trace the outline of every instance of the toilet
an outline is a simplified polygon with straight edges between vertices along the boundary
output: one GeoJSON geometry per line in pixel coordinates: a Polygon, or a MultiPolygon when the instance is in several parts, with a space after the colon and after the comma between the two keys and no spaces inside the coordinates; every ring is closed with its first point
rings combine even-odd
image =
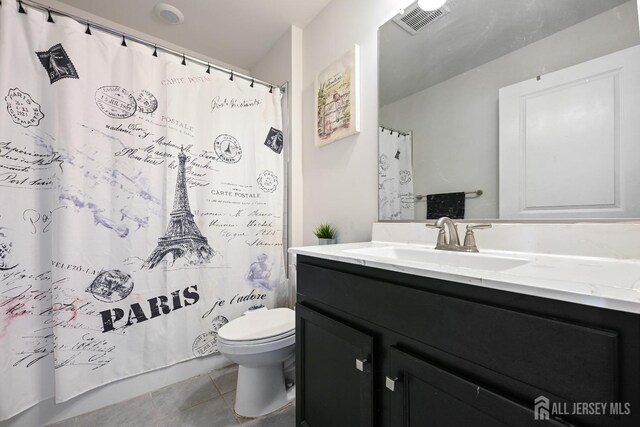
{"type": "Polygon", "coordinates": [[[287,308],[255,310],[231,321],[219,329],[217,345],[221,354],[239,365],[234,411],[241,416],[251,418],[268,414],[277,410],[293,400],[295,393],[294,386],[287,390],[285,381],[284,362],[289,361],[294,357],[295,343],[295,312],[287,308]]]}

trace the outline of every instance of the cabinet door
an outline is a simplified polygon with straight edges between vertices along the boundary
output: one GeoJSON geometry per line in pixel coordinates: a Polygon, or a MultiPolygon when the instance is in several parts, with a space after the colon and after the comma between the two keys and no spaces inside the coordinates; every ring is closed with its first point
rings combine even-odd
{"type": "Polygon", "coordinates": [[[372,412],[372,355],[373,338],[357,330],[302,305],[298,304],[296,308],[296,353],[297,361],[296,408],[297,425],[311,427],[368,427],[373,425],[372,412]]]}
{"type": "Polygon", "coordinates": [[[390,413],[384,415],[386,420],[392,420],[393,426],[414,427],[488,427],[565,426],[570,425],[558,420],[536,420],[534,416],[533,403],[528,407],[488,390],[483,386],[457,376],[392,346],[389,352],[389,372],[387,372],[385,397],[390,413]]]}

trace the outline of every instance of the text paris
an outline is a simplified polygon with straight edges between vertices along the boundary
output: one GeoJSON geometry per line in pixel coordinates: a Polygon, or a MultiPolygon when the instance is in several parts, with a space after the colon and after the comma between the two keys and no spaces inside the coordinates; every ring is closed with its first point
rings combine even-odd
{"type": "Polygon", "coordinates": [[[103,332],[107,332],[112,331],[118,328],[131,326],[135,323],[139,323],[165,315],[184,307],[194,305],[199,301],[200,297],[197,291],[197,285],[193,285],[188,287],[181,291],[177,290],[171,293],[169,297],[163,295],[149,299],[145,305],[146,310],[138,303],[130,304],[128,316],[125,323],[125,310],[117,308],[101,311],[100,314],[102,318],[103,328],[103,332]]]}

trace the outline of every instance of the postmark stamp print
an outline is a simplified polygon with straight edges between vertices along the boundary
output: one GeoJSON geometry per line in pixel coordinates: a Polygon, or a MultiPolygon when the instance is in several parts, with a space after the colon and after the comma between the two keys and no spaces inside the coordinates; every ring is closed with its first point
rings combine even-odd
{"type": "Polygon", "coordinates": [[[277,154],[281,153],[283,149],[283,133],[279,130],[271,127],[264,144],[277,154]]]}
{"type": "Polygon", "coordinates": [[[273,192],[277,189],[278,183],[278,178],[272,171],[266,170],[261,173],[257,179],[257,183],[260,189],[265,192],[273,192]]]}
{"type": "Polygon", "coordinates": [[[0,226],[0,271],[10,270],[16,267],[17,263],[13,262],[11,254],[13,248],[13,244],[8,238],[8,237],[4,231],[5,227],[0,226]]]}
{"type": "Polygon", "coordinates": [[[382,171],[387,171],[390,165],[388,156],[385,154],[381,154],[379,158],[379,169],[382,171]]]}
{"type": "Polygon", "coordinates": [[[103,86],[98,89],[95,94],[95,101],[98,107],[103,113],[109,117],[119,119],[125,119],[134,115],[137,108],[137,104],[133,95],[125,89],[119,86],[103,86]]]}
{"type": "Polygon", "coordinates": [[[214,151],[217,156],[217,160],[228,164],[236,163],[242,158],[242,150],[240,145],[236,138],[227,134],[221,134],[214,140],[214,151]]]}
{"type": "Polygon", "coordinates": [[[75,67],[66,52],[63,46],[59,43],[45,51],[37,52],[36,53],[42,65],[45,69],[50,79],[50,85],[62,79],[67,78],[79,79],[79,76],[75,67]]]}
{"type": "Polygon", "coordinates": [[[119,301],[124,299],[133,291],[134,283],[130,275],[118,270],[107,270],[98,274],[89,287],[87,291],[91,293],[97,300],[110,303],[119,301]]]}
{"type": "Polygon", "coordinates": [[[400,170],[399,173],[399,180],[401,185],[405,185],[412,181],[411,175],[411,172],[407,170],[400,170]]]}
{"type": "Polygon", "coordinates": [[[38,126],[42,118],[44,118],[44,114],[41,110],[41,106],[32,99],[30,95],[22,91],[18,88],[14,88],[9,90],[5,100],[7,104],[7,110],[13,121],[18,124],[26,128],[32,126],[38,126]]]}
{"type": "Polygon", "coordinates": [[[158,106],[158,102],[156,97],[152,93],[147,90],[139,90],[135,95],[135,99],[137,104],[137,108],[140,112],[149,114],[154,112],[158,106]]]}
{"type": "Polygon", "coordinates": [[[219,315],[212,319],[212,330],[217,334],[220,328],[224,325],[229,322],[227,318],[223,316],[219,315]]]}
{"type": "Polygon", "coordinates": [[[199,357],[211,354],[218,352],[217,345],[217,332],[212,331],[208,331],[204,333],[199,335],[194,341],[192,345],[192,351],[195,357],[199,357]]]}

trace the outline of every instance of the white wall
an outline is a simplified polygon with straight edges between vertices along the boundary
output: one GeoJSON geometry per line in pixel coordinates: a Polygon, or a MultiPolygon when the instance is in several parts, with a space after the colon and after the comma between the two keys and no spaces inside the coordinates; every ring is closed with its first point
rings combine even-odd
{"type": "Polygon", "coordinates": [[[292,76],[292,53],[293,37],[302,31],[293,25],[282,35],[265,56],[258,61],[250,71],[252,76],[258,79],[272,82],[280,85],[290,81],[292,76]]]}
{"type": "MultiPolygon", "coordinates": [[[[532,78],[573,65],[638,44],[638,23],[635,2],[631,1],[620,6],[474,69],[384,107],[380,111],[380,122],[399,130],[412,130],[414,134],[414,193],[419,194],[481,190],[485,193],[481,197],[467,199],[465,218],[498,218],[498,92],[499,88],[532,78]]],[[[416,201],[416,219],[426,219],[426,203],[416,201]]]]}
{"type": "Polygon", "coordinates": [[[396,14],[401,7],[410,4],[410,0],[401,1],[397,0],[334,0],[304,29],[303,96],[302,112],[303,134],[303,216],[302,223],[305,245],[318,244],[311,231],[321,222],[329,222],[337,227],[339,243],[370,240],[372,223],[377,220],[377,135],[378,117],[377,28],[396,14]],[[360,44],[361,50],[361,133],[318,148],[314,146],[314,80],[317,74],[350,49],[355,44],[360,44]]]}

